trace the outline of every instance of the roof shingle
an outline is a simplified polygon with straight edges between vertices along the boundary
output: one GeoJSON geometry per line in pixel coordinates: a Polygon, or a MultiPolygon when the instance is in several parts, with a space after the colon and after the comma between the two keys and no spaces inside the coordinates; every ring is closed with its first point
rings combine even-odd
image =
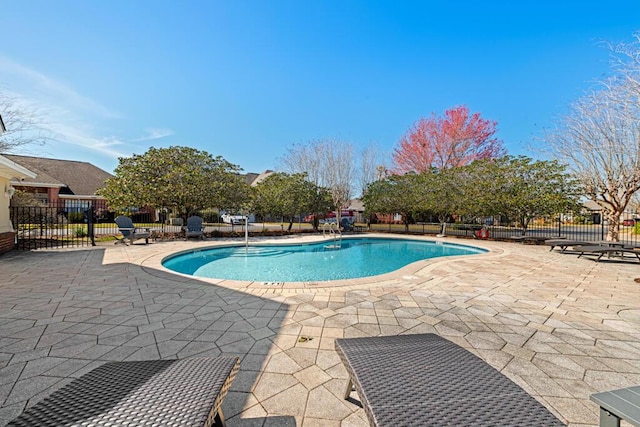
{"type": "Polygon", "coordinates": [[[93,196],[99,188],[103,187],[106,180],[113,175],[87,162],[43,158],[17,155],[3,154],[3,156],[37,174],[35,179],[26,178],[20,185],[39,184],[58,185],[61,187],[66,187],[70,190],[60,192],[80,196],[93,196]]]}

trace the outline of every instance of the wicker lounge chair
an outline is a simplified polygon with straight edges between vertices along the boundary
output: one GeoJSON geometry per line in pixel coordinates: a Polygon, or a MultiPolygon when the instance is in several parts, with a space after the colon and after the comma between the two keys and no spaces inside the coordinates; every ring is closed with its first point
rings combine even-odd
{"type": "Polygon", "coordinates": [[[606,254],[608,260],[615,256],[621,260],[625,259],[624,254],[633,254],[640,262],[640,250],[616,246],[590,245],[584,245],[582,246],[575,246],[573,250],[579,254],[578,258],[584,255],[590,255],[597,256],[596,261],[600,261],[606,254]]]}
{"type": "Polygon", "coordinates": [[[414,335],[337,339],[335,343],[336,349],[350,377],[345,399],[349,398],[352,383],[354,385],[371,426],[557,426],[565,425],[540,403],[508,378],[479,358],[461,347],[435,334],[418,334],[414,335]]]}
{"type": "Polygon", "coordinates": [[[148,244],[148,240],[151,234],[148,228],[144,230],[135,227],[130,217],[124,216],[119,216],[114,219],[123,237],[123,239],[115,243],[125,243],[128,239],[132,245],[135,240],[141,239],[145,239],[145,244],[148,244]]]}
{"type": "Polygon", "coordinates": [[[185,238],[187,239],[190,237],[196,237],[202,239],[204,238],[203,218],[196,216],[190,216],[187,220],[187,224],[185,230],[185,238]]]}
{"type": "Polygon", "coordinates": [[[235,357],[216,357],[212,358],[190,358],[178,360],[164,360],[113,362],[105,364],[76,379],[27,410],[7,425],[12,426],[69,426],[73,425],[100,426],[200,426],[224,426],[225,422],[221,409],[221,405],[239,369],[239,359],[235,357]]]}
{"type": "Polygon", "coordinates": [[[579,240],[555,239],[547,239],[544,244],[550,246],[550,252],[556,247],[560,247],[560,252],[563,253],[570,247],[578,246],[583,245],[588,245],[591,243],[579,240]]]}

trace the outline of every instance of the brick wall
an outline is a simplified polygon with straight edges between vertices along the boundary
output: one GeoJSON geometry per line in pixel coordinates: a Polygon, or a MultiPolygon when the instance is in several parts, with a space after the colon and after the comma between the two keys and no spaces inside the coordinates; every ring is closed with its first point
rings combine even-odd
{"type": "Polygon", "coordinates": [[[15,246],[15,238],[16,232],[6,232],[4,233],[0,233],[0,254],[13,250],[15,246]]]}

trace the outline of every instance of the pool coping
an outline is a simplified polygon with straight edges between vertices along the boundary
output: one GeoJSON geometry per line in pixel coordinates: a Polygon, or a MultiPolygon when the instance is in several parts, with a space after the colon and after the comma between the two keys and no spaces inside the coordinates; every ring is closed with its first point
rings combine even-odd
{"type": "MultiPolygon", "coordinates": [[[[511,252],[506,248],[492,246],[490,241],[476,241],[461,243],[458,237],[408,236],[392,235],[381,233],[368,233],[364,235],[344,236],[345,239],[352,238],[380,238],[404,240],[409,239],[454,244],[479,248],[488,251],[484,253],[441,257],[416,261],[394,271],[380,275],[358,278],[327,281],[301,282],[278,282],[246,281],[199,277],[181,273],[168,269],[162,265],[162,261],[172,255],[211,248],[240,246],[245,242],[240,240],[226,241],[183,242],[189,246],[182,249],[174,247],[159,251],[141,260],[139,264],[149,275],[166,278],[167,273],[177,278],[181,277],[199,281],[203,283],[237,290],[244,289],[315,289],[324,288],[369,286],[374,283],[378,285],[392,284],[399,280],[408,280],[422,276],[432,269],[445,264],[455,262],[461,258],[476,258],[481,257],[487,260],[505,256],[511,252]]],[[[275,245],[282,244],[316,243],[328,240],[320,236],[275,237],[252,242],[263,244],[267,243],[275,245]]]]}

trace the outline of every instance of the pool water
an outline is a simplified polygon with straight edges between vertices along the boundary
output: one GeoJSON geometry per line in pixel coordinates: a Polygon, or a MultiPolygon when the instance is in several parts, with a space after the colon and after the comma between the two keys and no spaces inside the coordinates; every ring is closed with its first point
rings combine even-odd
{"type": "Polygon", "coordinates": [[[174,255],[163,260],[163,267],[185,274],[202,277],[245,281],[284,282],[294,281],[299,282],[337,280],[373,276],[391,272],[419,260],[440,257],[477,254],[487,252],[482,248],[431,241],[423,241],[406,239],[358,238],[339,241],[331,240],[309,244],[283,245],[255,245],[236,247],[226,247],[205,249],[174,255]]]}

